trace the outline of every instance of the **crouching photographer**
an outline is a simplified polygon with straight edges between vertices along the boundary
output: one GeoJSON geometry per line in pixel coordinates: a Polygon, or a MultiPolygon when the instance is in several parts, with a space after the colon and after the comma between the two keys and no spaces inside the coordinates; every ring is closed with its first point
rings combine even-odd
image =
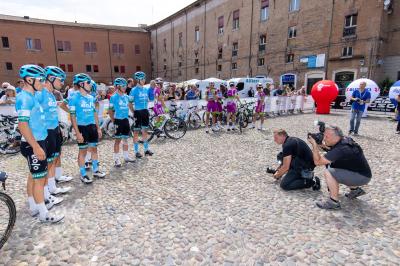
{"type": "Polygon", "coordinates": [[[281,161],[280,165],[276,171],[268,167],[267,172],[273,174],[274,178],[278,180],[282,178],[279,186],[284,190],[292,190],[308,188],[313,188],[313,190],[320,190],[320,181],[318,177],[314,177],[313,171],[315,167],[313,162],[312,151],[304,141],[295,137],[289,137],[286,131],[282,129],[274,130],[274,140],[277,144],[282,145],[282,151],[278,156],[278,160],[281,161]]]}
{"type": "Polygon", "coordinates": [[[345,137],[341,129],[335,126],[323,125],[324,131],[316,134],[309,134],[308,140],[312,146],[313,159],[316,166],[324,165],[328,166],[324,173],[325,178],[330,194],[330,198],[323,202],[315,203],[319,208],[326,209],[337,209],[341,208],[338,196],[339,192],[339,184],[344,184],[350,188],[350,192],[345,194],[346,198],[353,199],[365,194],[365,191],[360,187],[370,182],[372,176],[370,167],[364,155],[362,148],[351,138],[345,137]],[[323,156],[319,153],[319,148],[328,149],[328,152],[323,156]],[[314,137],[323,134],[323,144],[318,140],[322,138],[314,137]]]}

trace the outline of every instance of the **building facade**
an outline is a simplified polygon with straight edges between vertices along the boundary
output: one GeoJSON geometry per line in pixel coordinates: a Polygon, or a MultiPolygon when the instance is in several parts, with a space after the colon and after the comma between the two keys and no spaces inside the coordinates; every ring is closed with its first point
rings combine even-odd
{"type": "Polygon", "coordinates": [[[392,1],[374,0],[199,0],[165,19],[149,27],[151,34],[151,64],[153,78],[159,76],[172,81],[183,81],[195,78],[200,79],[211,77],[226,79],[233,77],[258,76],[267,76],[273,78],[277,86],[286,84],[296,87],[305,85],[309,90],[316,81],[323,79],[334,79],[342,89],[354,79],[365,77],[380,81],[387,77],[394,81],[400,79],[400,3],[392,1]]]}
{"type": "Polygon", "coordinates": [[[150,73],[150,42],[149,33],[143,28],[113,26],[73,23],[35,19],[27,17],[20,17],[0,15],[0,33],[1,37],[0,50],[0,82],[7,81],[13,83],[17,80],[20,66],[29,63],[38,64],[42,66],[55,65],[65,70],[67,74],[67,83],[71,82],[73,73],[87,72],[95,81],[109,84],[115,77],[131,77],[135,71],[140,70],[150,73]]]}

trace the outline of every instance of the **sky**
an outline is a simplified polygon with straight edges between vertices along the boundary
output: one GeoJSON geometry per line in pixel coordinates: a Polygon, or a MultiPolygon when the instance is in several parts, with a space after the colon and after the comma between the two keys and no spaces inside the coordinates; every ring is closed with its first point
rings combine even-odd
{"type": "Polygon", "coordinates": [[[127,26],[138,26],[138,24],[145,24],[150,25],[159,21],[167,17],[177,11],[194,2],[196,0],[107,0],[99,0],[95,1],[83,0],[46,0],[0,0],[0,14],[19,16],[27,16],[35,18],[65,21],[83,23],[101,24],[127,26]]]}

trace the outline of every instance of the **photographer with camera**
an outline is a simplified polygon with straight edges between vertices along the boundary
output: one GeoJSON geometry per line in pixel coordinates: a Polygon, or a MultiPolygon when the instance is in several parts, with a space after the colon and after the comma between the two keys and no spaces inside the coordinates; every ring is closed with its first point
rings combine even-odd
{"type": "Polygon", "coordinates": [[[312,151],[304,141],[295,137],[289,137],[287,133],[284,129],[274,130],[274,140],[277,144],[282,145],[282,152],[278,154],[278,160],[280,164],[277,170],[269,168],[267,169],[267,173],[271,173],[276,180],[282,179],[280,185],[283,190],[292,190],[308,188],[313,188],[313,190],[320,190],[320,181],[318,177],[314,177],[313,171],[315,167],[313,162],[312,151]]]}
{"type": "Polygon", "coordinates": [[[371,93],[367,90],[366,89],[366,82],[364,81],[360,83],[360,85],[359,89],[354,91],[351,98],[350,102],[352,103],[351,114],[350,125],[349,136],[352,132],[357,137],[358,133],[362,117],[363,114],[365,110],[366,104],[370,102],[371,97],[371,93]]]}
{"type": "Polygon", "coordinates": [[[314,164],[317,166],[327,165],[327,168],[324,173],[325,178],[328,188],[330,194],[330,198],[324,202],[319,202],[315,204],[322,209],[337,209],[341,208],[338,196],[339,192],[339,184],[343,184],[350,187],[350,192],[345,194],[346,197],[350,199],[354,199],[366,193],[360,186],[366,185],[370,181],[372,176],[370,167],[364,155],[361,147],[350,137],[345,137],[342,131],[339,127],[328,125],[324,126],[323,140],[324,144],[316,142],[315,134],[309,134],[308,140],[311,144],[313,148],[312,152],[314,164]],[[328,148],[329,151],[323,156],[319,152],[320,147],[324,149],[328,148]]]}

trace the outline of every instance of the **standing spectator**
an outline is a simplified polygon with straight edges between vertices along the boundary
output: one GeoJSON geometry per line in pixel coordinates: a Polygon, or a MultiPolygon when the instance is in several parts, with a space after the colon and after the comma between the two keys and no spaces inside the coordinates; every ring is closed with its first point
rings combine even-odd
{"type": "Polygon", "coordinates": [[[357,137],[358,133],[363,113],[365,109],[365,104],[370,102],[371,96],[370,92],[364,88],[366,88],[366,82],[361,82],[360,85],[359,89],[354,91],[352,94],[351,100],[352,104],[351,115],[350,125],[349,136],[352,132],[357,137]]]}
{"type": "Polygon", "coordinates": [[[22,91],[22,87],[24,86],[24,81],[21,79],[19,79],[16,83],[16,92],[17,94],[22,91]]]}
{"type": "Polygon", "coordinates": [[[114,94],[115,90],[114,86],[109,86],[107,91],[107,95],[106,97],[109,101],[110,99],[110,97],[114,94]]]}
{"type": "Polygon", "coordinates": [[[253,87],[250,87],[249,91],[248,92],[248,97],[254,97],[254,92],[253,87]]]}
{"type": "Polygon", "coordinates": [[[1,105],[10,104],[15,104],[15,99],[16,95],[15,88],[13,86],[9,85],[5,90],[5,94],[0,98],[0,103],[1,105]]]}
{"type": "Polygon", "coordinates": [[[196,86],[192,85],[189,85],[189,89],[185,95],[185,100],[195,100],[199,99],[199,91],[198,91],[196,86]]]}
{"type": "Polygon", "coordinates": [[[265,96],[271,96],[271,92],[270,87],[271,89],[271,84],[267,83],[265,88],[263,89],[265,96]]]}
{"type": "Polygon", "coordinates": [[[397,117],[396,117],[398,122],[397,127],[396,134],[400,134],[400,95],[398,95],[397,98],[397,106],[396,111],[397,117]]]}
{"type": "Polygon", "coordinates": [[[134,80],[132,78],[128,78],[130,79],[127,79],[128,85],[127,83],[126,94],[129,95],[130,93],[130,92],[134,86],[134,80]]]}
{"type": "Polygon", "coordinates": [[[2,88],[0,92],[0,98],[5,95],[6,91],[6,90],[10,85],[11,84],[7,82],[3,82],[1,88],[2,88]]]}

